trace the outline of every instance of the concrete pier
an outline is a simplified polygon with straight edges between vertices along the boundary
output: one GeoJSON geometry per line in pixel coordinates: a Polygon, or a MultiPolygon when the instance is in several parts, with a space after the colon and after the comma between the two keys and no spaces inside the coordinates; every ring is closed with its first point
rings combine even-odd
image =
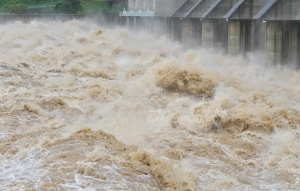
{"type": "Polygon", "coordinates": [[[138,4],[141,2],[151,5],[156,17],[165,17],[168,22],[166,27],[163,21],[156,21],[153,25],[156,31],[162,26],[162,31],[167,28],[167,34],[173,39],[182,42],[182,45],[187,48],[194,47],[200,47],[212,49],[220,49],[225,53],[232,55],[242,55],[246,56],[250,52],[257,52],[264,53],[269,60],[275,64],[287,64],[300,66],[300,56],[299,52],[300,48],[300,32],[298,32],[300,28],[300,0],[151,0],[128,0],[138,4]]]}
{"type": "Polygon", "coordinates": [[[182,20],[182,45],[186,48],[194,48],[202,46],[202,22],[200,19],[190,18],[185,18],[183,19],[182,20]]]}
{"type": "Polygon", "coordinates": [[[145,30],[151,33],[153,30],[153,22],[154,24],[153,20],[155,20],[151,17],[144,17],[142,18],[144,21],[144,30],[145,30]]]}
{"type": "Polygon", "coordinates": [[[266,54],[269,60],[277,64],[291,64],[299,67],[299,52],[300,54],[299,43],[300,39],[299,38],[299,32],[300,26],[298,21],[267,21],[266,40],[266,54]]]}
{"type": "Polygon", "coordinates": [[[215,47],[216,43],[216,38],[217,24],[217,20],[203,20],[202,23],[202,47],[207,48],[211,48],[215,47]]]}
{"type": "Polygon", "coordinates": [[[202,47],[205,48],[211,48],[209,49],[215,48],[219,49],[226,53],[228,52],[228,24],[226,20],[222,19],[204,19],[206,20],[202,20],[202,47]]]}
{"type": "Polygon", "coordinates": [[[171,18],[166,18],[168,23],[167,28],[167,33],[170,38],[175,41],[182,42],[183,38],[183,23],[182,19],[173,17],[169,17],[171,18]]]}
{"type": "Polygon", "coordinates": [[[265,52],[265,30],[266,26],[265,22],[253,20],[229,20],[228,22],[229,26],[228,31],[228,53],[231,55],[240,55],[240,54],[245,56],[249,52],[265,52]]]}
{"type": "Polygon", "coordinates": [[[238,20],[234,20],[229,22],[229,26],[228,41],[228,53],[232,55],[236,55],[240,54],[241,50],[241,22],[238,20]]]}
{"type": "Polygon", "coordinates": [[[167,29],[168,23],[166,18],[162,17],[157,17],[153,18],[153,34],[158,35],[165,35],[167,31],[167,29]]]}

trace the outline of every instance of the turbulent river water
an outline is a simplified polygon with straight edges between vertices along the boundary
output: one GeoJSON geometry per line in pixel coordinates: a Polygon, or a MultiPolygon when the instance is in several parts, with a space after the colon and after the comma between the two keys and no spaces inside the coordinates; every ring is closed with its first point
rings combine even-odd
{"type": "Polygon", "coordinates": [[[186,50],[179,44],[171,41],[164,37],[159,38],[142,32],[131,32],[121,28],[105,29],[92,23],[75,21],[65,22],[32,22],[27,24],[17,22],[0,26],[0,190],[168,190],[300,190],[300,107],[300,73],[294,70],[278,66],[267,66],[265,60],[259,56],[250,56],[247,61],[241,57],[230,57],[204,49],[186,50]]]}

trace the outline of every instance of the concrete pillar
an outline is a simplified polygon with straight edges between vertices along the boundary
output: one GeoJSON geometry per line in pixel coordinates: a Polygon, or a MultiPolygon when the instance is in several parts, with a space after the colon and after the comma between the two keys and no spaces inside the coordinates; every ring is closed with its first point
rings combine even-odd
{"type": "Polygon", "coordinates": [[[246,56],[247,53],[251,51],[251,21],[249,20],[242,20],[240,23],[240,53],[245,56],[246,56]]]}
{"type": "Polygon", "coordinates": [[[215,30],[217,30],[216,24],[215,20],[203,20],[202,23],[202,44],[203,48],[213,48],[214,46],[214,41],[215,37],[214,36],[215,30]]]}
{"type": "Polygon", "coordinates": [[[130,29],[134,29],[135,27],[135,17],[126,17],[126,28],[130,29]]]}
{"type": "Polygon", "coordinates": [[[282,22],[278,21],[269,21],[267,22],[266,35],[266,55],[267,57],[272,63],[277,64],[281,64],[282,62],[282,22]]]}
{"type": "Polygon", "coordinates": [[[254,42],[254,38],[260,38],[257,36],[255,36],[254,30],[253,28],[252,21],[248,20],[229,20],[228,39],[228,53],[235,56],[241,54],[245,56],[248,52],[252,51],[254,48],[255,43],[254,42]]]}
{"type": "Polygon", "coordinates": [[[118,23],[118,17],[114,15],[107,15],[105,16],[104,17],[104,22],[103,22],[105,26],[109,27],[110,28],[114,28],[118,23]]]}
{"type": "Polygon", "coordinates": [[[145,19],[142,17],[136,17],[135,20],[136,18],[135,23],[135,29],[137,30],[141,30],[145,29],[145,19]]]}
{"type": "Polygon", "coordinates": [[[238,55],[240,52],[240,21],[238,20],[231,20],[229,21],[228,44],[228,53],[231,55],[238,55]]]}
{"type": "Polygon", "coordinates": [[[126,17],[119,17],[118,22],[118,26],[125,27],[126,25],[126,17]]]}
{"type": "Polygon", "coordinates": [[[167,18],[167,33],[169,37],[170,38],[175,41],[176,41],[175,26],[175,22],[176,18],[172,17],[168,17],[170,18],[167,18]]]}
{"type": "Polygon", "coordinates": [[[130,18],[129,17],[125,17],[126,19],[126,24],[125,25],[128,30],[130,27],[130,18]]]}
{"type": "Polygon", "coordinates": [[[202,47],[205,48],[216,48],[223,51],[224,53],[228,53],[228,22],[224,19],[206,19],[202,21],[202,47]]]}
{"type": "Polygon", "coordinates": [[[133,17],[133,29],[136,30],[137,28],[137,17],[133,17]]]}
{"type": "Polygon", "coordinates": [[[154,18],[150,17],[144,17],[142,18],[144,21],[144,30],[151,34],[152,32],[153,34],[153,24],[154,18]]]}
{"type": "Polygon", "coordinates": [[[167,18],[167,33],[170,38],[175,41],[182,42],[182,19],[178,18],[170,17],[172,18],[167,18]]]}
{"type": "Polygon", "coordinates": [[[297,22],[299,30],[298,29],[297,42],[297,67],[296,67],[299,71],[300,67],[300,31],[299,33],[300,27],[300,22],[297,22]]]}
{"type": "MultiPolygon", "coordinates": [[[[131,30],[138,30],[145,29],[146,25],[146,19],[143,19],[145,18],[138,16],[134,16],[136,17],[125,17],[126,19],[126,28],[130,29],[131,30]]],[[[123,19],[122,21],[124,22],[123,19]]]]}
{"type": "Polygon", "coordinates": [[[251,23],[251,31],[250,35],[251,39],[250,46],[250,51],[253,52],[260,52],[265,53],[266,45],[266,22],[264,22],[260,20],[252,20],[251,23]]]}
{"type": "Polygon", "coordinates": [[[163,35],[167,33],[167,19],[163,17],[154,17],[153,20],[154,18],[153,23],[153,33],[157,35],[163,35]]]}
{"type": "Polygon", "coordinates": [[[285,64],[290,64],[294,66],[297,66],[298,62],[298,40],[299,26],[299,22],[287,21],[282,21],[283,32],[282,43],[282,48],[283,46],[282,52],[282,63],[285,64]]]}
{"type": "Polygon", "coordinates": [[[300,33],[299,35],[300,26],[299,21],[267,21],[266,42],[266,54],[269,60],[274,63],[277,64],[290,65],[294,67],[299,67],[300,61],[299,57],[300,49],[300,33]]]}
{"type": "Polygon", "coordinates": [[[202,21],[200,21],[200,19],[187,18],[182,20],[182,43],[185,48],[193,48],[201,46],[202,42],[202,21]]]}

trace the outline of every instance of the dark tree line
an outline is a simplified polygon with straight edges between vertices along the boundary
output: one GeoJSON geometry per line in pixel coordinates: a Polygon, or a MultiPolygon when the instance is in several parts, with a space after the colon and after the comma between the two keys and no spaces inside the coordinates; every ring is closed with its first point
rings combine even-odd
{"type": "Polygon", "coordinates": [[[27,9],[26,5],[19,3],[15,3],[17,4],[8,4],[4,6],[4,10],[5,10],[10,13],[15,14],[23,14],[27,13],[27,9]]]}
{"type": "MultiPolygon", "coordinates": [[[[6,0],[11,3],[3,3],[4,6],[2,7],[0,11],[9,12],[7,13],[16,14],[27,14],[25,13],[36,14],[36,13],[40,14],[43,12],[53,13],[68,14],[75,14],[79,11],[84,11],[83,8],[81,0],[63,0],[62,2],[58,3],[53,7],[45,7],[27,8],[27,4],[31,4],[28,2],[39,4],[50,2],[49,0],[20,0],[12,1],[6,0]]],[[[120,11],[126,6],[127,2],[127,0],[106,0],[106,4],[104,0],[104,3],[101,10],[98,6],[97,12],[99,10],[105,13],[107,12],[112,13],[120,11]]],[[[55,3],[55,0],[51,1],[55,3]]]]}
{"type": "Polygon", "coordinates": [[[78,11],[82,10],[81,0],[65,0],[61,3],[56,4],[55,8],[56,12],[61,13],[70,14],[74,14],[78,11]]]}

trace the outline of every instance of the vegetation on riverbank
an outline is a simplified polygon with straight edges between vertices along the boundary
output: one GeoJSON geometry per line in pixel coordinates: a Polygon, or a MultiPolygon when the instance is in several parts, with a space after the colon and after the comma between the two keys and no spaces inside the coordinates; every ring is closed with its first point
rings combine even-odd
{"type": "Polygon", "coordinates": [[[98,14],[102,13],[109,14],[116,14],[120,11],[127,6],[127,0],[68,0],[0,0],[0,14],[98,14]]]}

